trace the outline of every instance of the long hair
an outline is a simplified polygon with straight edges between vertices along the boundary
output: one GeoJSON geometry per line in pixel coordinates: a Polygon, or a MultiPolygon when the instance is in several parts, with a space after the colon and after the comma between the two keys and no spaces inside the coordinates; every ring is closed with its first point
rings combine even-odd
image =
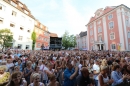
{"type": "MultiPolygon", "coordinates": [[[[11,79],[8,85],[6,86],[15,86],[14,81],[11,80],[16,77],[18,76],[16,75],[20,75],[18,74],[22,75],[20,71],[18,71],[14,72],[11,76],[11,79]]],[[[22,77],[19,84],[20,86],[22,83],[22,77]]]]}

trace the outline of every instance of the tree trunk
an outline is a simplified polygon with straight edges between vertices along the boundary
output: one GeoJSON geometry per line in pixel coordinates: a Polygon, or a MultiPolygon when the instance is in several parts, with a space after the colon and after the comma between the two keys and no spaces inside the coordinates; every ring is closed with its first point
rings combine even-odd
{"type": "Polygon", "coordinates": [[[4,46],[2,47],[2,51],[3,53],[4,46]]]}

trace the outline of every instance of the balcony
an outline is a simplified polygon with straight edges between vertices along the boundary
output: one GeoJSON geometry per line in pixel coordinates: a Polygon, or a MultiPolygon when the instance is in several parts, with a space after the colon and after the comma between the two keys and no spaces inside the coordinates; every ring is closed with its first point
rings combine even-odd
{"type": "Polygon", "coordinates": [[[104,44],[104,41],[102,40],[97,40],[99,41],[94,41],[94,44],[104,44]]]}

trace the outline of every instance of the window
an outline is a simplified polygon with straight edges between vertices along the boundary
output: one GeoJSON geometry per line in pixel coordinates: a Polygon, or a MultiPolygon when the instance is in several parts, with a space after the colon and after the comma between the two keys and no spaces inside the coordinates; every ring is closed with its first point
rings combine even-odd
{"type": "Polygon", "coordinates": [[[35,20],[35,25],[37,25],[37,22],[35,20]]]}
{"type": "Polygon", "coordinates": [[[30,33],[30,30],[28,30],[26,31],[30,33]]]}
{"type": "Polygon", "coordinates": [[[12,23],[10,23],[10,27],[14,28],[16,26],[12,23]]]}
{"type": "Polygon", "coordinates": [[[99,35],[98,37],[98,41],[102,41],[102,35],[99,35]]]}
{"type": "Polygon", "coordinates": [[[112,14],[108,16],[108,18],[109,20],[113,18],[113,15],[112,14]]]}
{"type": "Polygon", "coordinates": [[[23,22],[25,21],[25,17],[23,16],[21,16],[22,23],[23,22]]]}
{"type": "Polygon", "coordinates": [[[0,24],[3,24],[3,18],[0,18],[0,24]]]}
{"type": "Polygon", "coordinates": [[[41,38],[39,35],[38,39],[40,40],[41,38]]]}
{"type": "Polygon", "coordinates": [[[101,27],[98,27],[98,33],[102,32],[102,31],[101,27]]]}
{"type": "Polygon", "coordinates": [[[32,22],[33,21],[29,20],[29,24],[32,24],[32,22]]]}
{"type": "Polygon", "coordinates": [[[94,41],[92,37],[91,39],[91,43],[95,42],[94,41]]]}
{"type": "Polygon", "coordinates": [[[128,32],[128,38],[130,38],[130,32],[128,32]]]}
{"type": "Polygon", "coordinates": [[[40,43],[38,43],[37,46],[40,47],[40,43]]]}
{"type": "Polygon", "coordinates": [[[14,5],[12,6],[17,7],[17,4],[11,1],[11,5],[14,5]]]}
{"type": "Polygon", "coordinates": [[[21,49],[22,48],[22,44],[18,44],[18,49],[21,49]]]}
{"type": "Polygon", "coordinates": [[[18,40],[22,40],[23,38],[23,36],[19,36],[18,40]]]}
{"type": "Polygon", "coordinates": [[[29,44],[28,46],[27,44],[25,49],[29,49],[29,44]]]}
{"type": "Polygon", "coordinates": [[[20,2],[19,5],[20,7],[24,7],[23,6],[20,2]]]}
{"type": "Polygon", "coordinates": [[[93,35],[93,30],[90,30],[90,35],[93,35]]]}
{"type": "Polygon", "coordinates": [[[116,49],[116,45],[115,44],[111,44],[111,49],[114,50],[116,49]]]}
{"type": "Polygon", "coordinates": [[[129,19],[126,19],[126,26],[129,27],[129,19]]]}
{"type": "Polygon", "coordinates": [[[20,27],[20,30],[24,30],[24,28],[22,27],[20,27]]]}
{"type": "Polygon", "coordinates": [[[115,28],[114,27],[114,22],[110,22],[109,25],[109,29],[115,28]]]}
{"type": "Polygon", "coordinates": [[[17,13],[14,11],[12,11],[12,16],[16,17],[17,13]]]}
{"type": "Polygon", "coordinates": [[[30,40],[31,39],[27,37],[27,41],[29,42],[30,40]]]}
{"type": "Polygon", "coordinates": [[[115,38],[115,33],[111,33],[110,36],[110,40],[114,40],[115,38]]]}
{"type": "Polygon", "coordinates": [[[5,11],[5,6],[1,4],[0,5],[0,10],[5,11]]]}
{"type": "Polygon", "coordinates": [[[40,28],[42,28],[42,25],[40,25],[40,28]]]}
{"type": "Polygon", "coordinates": [[[29,12],[25,10],[24,11],[27,15],[29,12]]]}
{"type": "Polygon", "coordinates": [[[98,26],[101,22],[101,20],[100,20],[97,22],[98,26]]]}
{"type": "Polygon", "coordinates": [[[90,28],[92,28],[92,25],[90,25],[90,28]]]}

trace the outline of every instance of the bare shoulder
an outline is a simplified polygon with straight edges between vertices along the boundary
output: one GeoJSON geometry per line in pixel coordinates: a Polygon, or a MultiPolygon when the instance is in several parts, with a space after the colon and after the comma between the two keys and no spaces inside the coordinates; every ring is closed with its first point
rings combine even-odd
{"type": "Polygon", "coordinates": [[[42,86],[45,86],[43,82],[42,86]]]}
{"type": "Polygon", "coordinates": [[[60,85],[58,81],[56,81],[57,86],[59,86],[60,85]]]}

